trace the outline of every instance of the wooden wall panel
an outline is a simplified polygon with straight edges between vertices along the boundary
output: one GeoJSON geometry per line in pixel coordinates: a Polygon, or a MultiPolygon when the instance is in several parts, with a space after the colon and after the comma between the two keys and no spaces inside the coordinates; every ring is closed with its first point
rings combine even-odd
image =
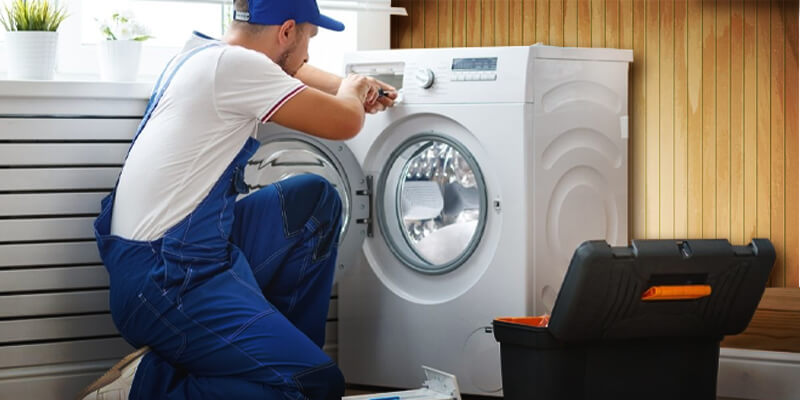
{"type": "Polygon", "coordinates": [[[619,0],[607,0],[605,11],[605,47],[619,48],[619,6],[619,0]]]}
{"type": "Polygon", "coordinates": [[[550,35],[549,27],[550,21],[549,4],[549,0],[535,0],[536,12],[536,24],[535,28],[536,36],[535,42],[545,43],[549,44],[549,33],[550,35]]]}
{"type": "Polygon", "coordinates": [[[743,27],[744,17],[742,0],[731,0],[730,42],[730,175],[730,233],[729,237],[732,242],[741,243],[745,242],[744,227],[744,149],[743,145],[744,133],[744,115],[743,110],[744,76],[743,27]]]}
{"type": "MultiPolygon", "coordinates": [[[[439,4],[440,2],[425,0],[423,8],[423,19],[424,39],[425,47],[430,48],[439,47],[438,12],[439,4]]],[[[448,2],[441,2],[443,6],[450,3],[448,2]]]]}
{"type": "Polygon", "coordinates": [[[493,24],[495,29],[495,46],[509,46],[510,27],[509,0],[496,0],[494,4],[494,20],[493,24]]]}
{"type": "Polygon", "coordinates": [[[659,233],[664,236],[675,237],[675,176],[674,172],[675,164],[674,106],[675,72],[675,63],[674,32],[673,25],[675,21],[674,8],[674,2],[666,1],[660,3],[659,30],[659,45],[660,73],[659,96],[660,100],[659,121],[659,144],[656,148],[659,155],[659,166],[658,171],[674,171],[670,174],[659,173],[659,233]]]}
{"type": "Polygon", "coordinates": [[[523,0],[510,0],[509,19],[510,28],[509,29],[510,40],[509,44],[513,46],[522,45],[524,44],[523,34],[524,6],[523,0]]]}
{"type": "Polygon", "coordinates": [[[716,214],[715,210],[716,200],[716,149],[716,86],[715,78],[716,68],[716,37],[715,33],[716,27],[716,5],[714,0],[703,0],[701,21],[702,27],[702,147],[702,238],[716,238],[716,214]]]}
{"type": "Polygon", "coordinates": [[[410,17],[392,17],[392,46],[401,48],[419,47],[476,46],[544,44],[589,47],[614,47],[634,49],[630,78],[630,238],[727,238],[736,244],[747,243],[753,237],[771,238],[779,255],[770,283],[774,286],[798,287],[798,0],[393,0],[393,5],[407,7],[410,17]]]}
{"type": "Polygon", "coordinates": [[[770,129],[770,109],[771,103],[770,90],[770,7],[765,7],[763,2],[757,2],[756,13],[756,101],[757,105],[756,114],[757,121],[756,164],[756,186],[757,190],[756,205],[757,209],[756,220],[756,235],[762,237],[768,237],[770,233],[770,214],[771,208],[770,189],[769,185],[771,176],[770,153],[771,138],[770,129]]]}
{"type": "Polygon", "coordinates": [[[644,102],[646,107],[644,139],[646,148],[645,155],[646,159],[644,163],[646,180],[645,185],[645,213],[646,223],[645,236],[650,237],[658,237],[660,227],[660,171],[659,167],[660,157],[659,147],[660,131],[659,121],[660,113],[660,73],[659,10],[659,2],[653,1],[645,1],[645,85],[646,97],[644,102]]]}
{"type": "Polygon", "coordinates": [[[674,8],[674,138],[674,237],[688,237],[688,102],[688,42],[688,9],[686,0],[676,0],[674,8]]]}
{"type": "Polygon", "coordinates": [[[715,184],[716,214],[715,218],[716,226],[714,237],[730,237],[730,151],[730,83],[731,79],[730,72],[730,49],[731,45],[730,36],[730,0],[717,0],[717,11],[715,21],[716,33],[716,70],[715,74],[716,96],[716,143],[714,147],[716,151],[716,175],[715,184]]]}
{"type": "Polygon", "coordinates": [[[770,81],[770,134],[770,199],[771,203],[770,216],[770,238],[775,246],[778,254],[771,278],[772,286],[783,287],[786,281],[784,242],[785,233],[784,229],[785,215],[785,190],[784,179],[785,165],[784,104],[785,90],[784,57],[785,53],[784,38],[785,33],[782,14],[785,0],[772,0],[770,15],[771,19],[770,46],[770,62],[771,66],[770,81]]]}
{"type": "Polygon", "coordinates": [[[592,47],[592,28],[591,21],[592,17],[591,0],[578,0],[578,46],[583,47],[592,47]]]}
{"type": "Polygon", "coordinates": [[[564,17],[563,0],[550,0],[549,12],[550,16],[550,23],[549,44],[557,46],[564,46],[564,17]]]}
{"type": "Polygon", "coordinates": [[[687,5],[688,12],[687,16],[688,22],[687,56],[688,68],[687,74],[688,80],[688,101],[689,105],[687,126],[688,146],[688,168],[690,172],[687,178],[688,184],[687,190],[688,196],[687,202],[688,214],[688,238],[703,238],[703,173],[703,136],[702,132],[703,116],[703,94],[702,89],[703,75],[702,14],[703,8],[701,3],[695,0],[690,0],[687,5]]]}
{"type": "Polygon", "coordinates": [[[453,47],[453,32],[455,28],[454,24],[453,13],[454,1],[439,3],[438,10],[438,47],[453,47]]]}
{"type": "Polygon", "coordinates": [[[786,94],[784,106],[785,110],[785,127],[786,153],[785,157],[786,179],[786,216],[784,228],[786,233],[785,238],[786,248],[785,255],[786,277],[786,287],[798,287],[800,280],[797,273],[792,273],[791,269],[798,265],[798,252],[795,246],[798,242],[798,209],[797,205],[800,201],[798,197],[798,185],[800,170],[798,166],[798,123],[798,40],[798,7],[787,3],[784,7],[786,19],[785,52],[785,86],[786,94]]]}
{"type": "Polygon", "coordinates": [[[467,0],[453,0],[453,28],[452,32],[453,38],[453,47],[462,47],[466,46],[466,40],[467,20],[466,16],[467,4],[467,0]]]}
{"type": "Polygon", "coordinates": [[[578,0],[564,0],[563,9],[564,14],[563,19],[563,30],[564,46],[575,47],[578,45],[578,0]]]}
{"type": "Polygon", "coordinates": [[[536,4],[535,0],[522,0],[523,2],[523,41],[523,45],[532,44],[536,42],[536,4]]]}
{"type": "Polygon", "coordinates": [[[481,15],[481,40],[482,46],[494,46],[494,6],[495,0],[482,0],[481,15]]]}
{"type": "Polygon", "coordinates": [[[482,5],[480,1],[476,0],[467,0],[466,25],[466,45],[470,47],[481,46],[481,29],[480,29],[482,21],[481,17],[482,11],[482,5]]]}
{"type": "MultiPolygon", "coordinates": [[[[592,35],[592,47],[605,47],[605,0],[591,0],[591,20],[589,23],[591,27],[592,35]]],[[[656,2],[656,7],[658,6],[656,2]]]]}
{"type": "Polygon", "coordinates": [[[744,104],[743,108],[744,122],[744,158],[745,180],[744,198],[745,203],[744,222],[744,238],[757,237],[757,188],[757,96],[756,92],[757,84],[756,68],[757,64],[756,43],[756,28],[757,8],[755,3],[749,1],[744,3],[744,104]]]}
{"type": "Polygon", "coordinates": [[[632,132],[629,140],[630,156],[629,165],[641,166],[638,168],[631,168],[633,172],[633,178],[629,183],[629,193],[632,198],[629,214],[629,234],[630,238],[645,237],[646,222],[645,207],[647,179],[645,166],[647,145],[645,132],[647,95],[645,75],[647,63],[644,52],[645,48],[645,1],[633,0],[633,8],[632,26],[633,32],[633,62],[631,66],[631,72],[632,80],[630,84],[632,95],[629,102],[632,111],[630,118],[632,132]]]}

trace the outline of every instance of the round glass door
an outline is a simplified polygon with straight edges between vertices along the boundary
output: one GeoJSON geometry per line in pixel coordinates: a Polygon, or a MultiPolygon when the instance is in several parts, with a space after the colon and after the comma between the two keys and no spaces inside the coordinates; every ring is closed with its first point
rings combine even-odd
{"type": "Polygon", "coordinates": [[[342,231],[340,235],[340,242],[345,239],[345,233],[350,221],[351,200],[349,184],[347,180],[347,176],[324,150],[305,140],[286,138],[263,143],[256,153],[251,157],[245,170],[245,180],[251,192],[275,182],[295,176],[309,173],[318,175],[324,178],[336,188],[342,203],[342,231]]]}
{"type": "Polygon", "coordinates": [[[469,258],[477,246],[484,230],[487,210],[486,186],[478,164],[468,150],[457,142],[443,136],[426,134],[414,137],[404,143],[391,155],[382,175],[377,191],[379,212],[378,219],[391,251],[410,268],[426,274],[443,274],[454,270],[469,258]]]}

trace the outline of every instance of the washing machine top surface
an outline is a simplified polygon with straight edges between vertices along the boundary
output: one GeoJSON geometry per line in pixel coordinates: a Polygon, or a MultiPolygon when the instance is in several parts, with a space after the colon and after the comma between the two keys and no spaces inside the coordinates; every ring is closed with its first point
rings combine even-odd
{"type": "Polygon", "coordinates": [[[568,48],[537,44],[529,46],[416,49],[399,49],[355,52],[346,54],[344,58],[344,72],[371,76],[395,86],[401,93],[401,103],[410,104],[449,103],[509,103],[534,101],[534,86],[532,80],[535,59],[632,62],[632,51],[614,49],[568,48]]]}

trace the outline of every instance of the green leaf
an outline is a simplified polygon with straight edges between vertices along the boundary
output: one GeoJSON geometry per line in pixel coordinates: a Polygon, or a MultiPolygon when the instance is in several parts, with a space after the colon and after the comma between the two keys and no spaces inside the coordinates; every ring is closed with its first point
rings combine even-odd
{"type": "Polygon", "coordinates": [[[7,31],[56,31],[62,22],[66,19],[68,15],[64,7],[59,7],[51,0],[12,0],[12,2],[4,6],[4,12],[0,14],[0,22],[7,31]]]}
{"type": "Polygon", "coordinates": [[[103,32],[108,40],[117,40],[116,36],[113,33],[110,28],[111,27],[105,26],[103,30],[103,32]]]}

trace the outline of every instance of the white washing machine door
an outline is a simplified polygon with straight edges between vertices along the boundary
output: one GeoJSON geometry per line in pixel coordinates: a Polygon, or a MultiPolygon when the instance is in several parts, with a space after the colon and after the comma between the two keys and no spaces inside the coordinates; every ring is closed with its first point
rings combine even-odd
{"type": "Polygon", "coordinates": [[[400,297],[417,304],[438,304],[457,298],[472,287],[486,270],[488,263],[477,260],[474,256],[480,250],[489,212],[487,181],[481,168],[481,159],[486,160],[485,152],[476,138],[461,124],[443,115],[423,113],[408,116],[391,124],[381,132],[364,132],[351,144],[363,151],[365,143],[369,145],[363,160],[364,170],[375,177],[373,214],[377,225],[376,234],[365,242],[364,251],[370,266],[385,286],[400,297]]]}
{"type": "Polygon", "coordinates": [[[369,209],[367,185],[362,169],[349,149],[341,142],[331,141],[318,138],[274,124],[260,126],[257,138],[261,142],[261,146],[249,161],[245,171],[245,180],[251,192],[275,182],[294,176],[304,174],[315,174],[328,180],[336,189],[342,201],[342,214],[343,222],[340,236],[337,272],[334,279],[335,284],[340,271],[355,262],[363,241],[367,234],[366,227],[369,209]]]}

